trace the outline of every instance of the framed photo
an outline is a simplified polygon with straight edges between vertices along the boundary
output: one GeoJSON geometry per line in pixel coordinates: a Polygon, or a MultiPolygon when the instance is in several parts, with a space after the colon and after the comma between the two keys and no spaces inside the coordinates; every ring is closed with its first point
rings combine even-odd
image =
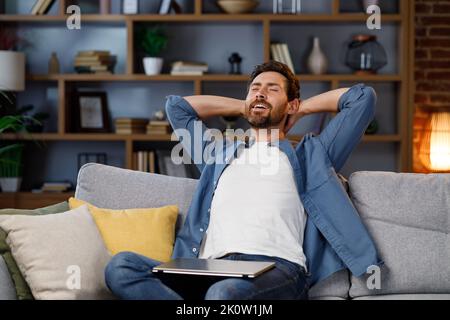
{"type": "Polygon", "coordinates": [[[78,132],[103,133],[110,132],[109,114],[108,109],[106,92],[77,92],[75,95],[76,128],[78,132]]]}

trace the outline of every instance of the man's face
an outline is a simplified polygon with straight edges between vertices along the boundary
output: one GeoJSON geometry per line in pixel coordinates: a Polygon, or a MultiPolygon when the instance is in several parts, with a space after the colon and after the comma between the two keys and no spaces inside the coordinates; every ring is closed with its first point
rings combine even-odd
{"type": "Polygon", "coordinates": [[[286,83],[287,79],[279,73],[270,71],[259,74],[253,81],[250,86],[246,99],[245,117],[253,128],[268,128],[279,127],[279,126],[287,115],[288,98],[286,91],[286,83]]]}

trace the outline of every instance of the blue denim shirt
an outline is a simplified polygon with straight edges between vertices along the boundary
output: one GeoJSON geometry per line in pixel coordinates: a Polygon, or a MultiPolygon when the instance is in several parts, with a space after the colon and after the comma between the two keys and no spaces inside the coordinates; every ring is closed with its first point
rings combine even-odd
{"type": "MultiPolygon", "coordinates": [[[[319,136],[306,134],[298,145],[294,148],[288,140],[279,140],[278,146],[287,156],[293,169],[298,193],[308,217],[304,233],[304,242],[303,247],[310,275],[309,282],[310,286],[344,268],[348,268],[355,276],[360,276],[367,272],[369,266],[382,264],[373,241],[339,179],[337,174],[361,139],[369,123],[373,119],[376,101],[374,89],[358,83],[341,96],[338,103],[338,112],[319,136]]],[[[210,130],[201,122],[196,112],[188,102],[180,96],[168,96],[166,104],[166,112],[169,120],[185,150],[200,170],[201,175],[184,223],[177,235],[172,257],[198,257],[200,246],[209,222],[211,204],[218,181],[223,171],[242,147],[248,147],[245,142],[228,140],[214,141],[209,134],[210,130]],[[185,135],[177,133],[177,129],[184,129],[185,135]]]]}

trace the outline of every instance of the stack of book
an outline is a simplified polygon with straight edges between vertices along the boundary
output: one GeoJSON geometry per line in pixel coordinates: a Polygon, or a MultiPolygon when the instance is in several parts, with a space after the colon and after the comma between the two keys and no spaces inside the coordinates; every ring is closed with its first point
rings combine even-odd
{"type": "Polygon", "coordinates": [[[116,63],[116,56],[111,55],[109,51],[79,51],[74,61],[74,65],[76,72],[81,73],[110,74],[114,72],[114,67],[116,63]]]}
{"type": "Polygon", "coordinates": [[[147,134],[154,135],[163,135],[171,133],[171,127],[168,121],[164,120],[152,120],[148,123],[147,128],[147,134]]]}
{"type": "Polygon", "coordinates": [[[32,192],[35,193],[44,193],[42,192],[59,193],[66,192],[72,189],[72,184],[69,182],[45,182],[40,189],[33,189],[32,192]]]}
{"type": "Polygon", "coordinates": [[[171,75],[202,75],[206,72],[208,71],[208,64],[200,62],[181,61],[177,61],[173,63],[172,62],[171,75]]]}
{"type": "Polygon", "coordinates": [[[145,134],[146,130],[146,127],[149,121],[148,119],[138,118],[119,118],[115,119],[115,130],[116,134],[145,134]]]}
{"type": "Polygon", "coordinates": [[[276,61],[286,64],[291,70],[295,75],[295,72],[288,46],[286,43],[274,43],[272,44],[271,45],[271,52],[272,58],[276,61]]]}
{"type": "Polygon", "coordinates": [[[31,14],[34,15],[42,15],[47,14],[50,9],[54,3],[56,1],[54,0],[36,0],[36,1],[33,7],[32,6],[31,14]]]}

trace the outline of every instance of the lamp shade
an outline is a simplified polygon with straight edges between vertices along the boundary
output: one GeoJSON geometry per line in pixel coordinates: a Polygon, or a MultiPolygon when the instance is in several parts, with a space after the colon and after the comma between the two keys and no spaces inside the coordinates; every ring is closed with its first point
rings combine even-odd
{"type": "Polygon", "coordinates": [[[5,91],[25,91],[25,54],[20,52],[8,51],[0,51],[0,90],[5,91]]]}
{"type": "Polygon", "coordinates": [[[432,172],[450,172],[450,112],[432,112],[429,119],[426,124],[422,135],[419,154],[420,160],[425,167],[432,172]]]}

